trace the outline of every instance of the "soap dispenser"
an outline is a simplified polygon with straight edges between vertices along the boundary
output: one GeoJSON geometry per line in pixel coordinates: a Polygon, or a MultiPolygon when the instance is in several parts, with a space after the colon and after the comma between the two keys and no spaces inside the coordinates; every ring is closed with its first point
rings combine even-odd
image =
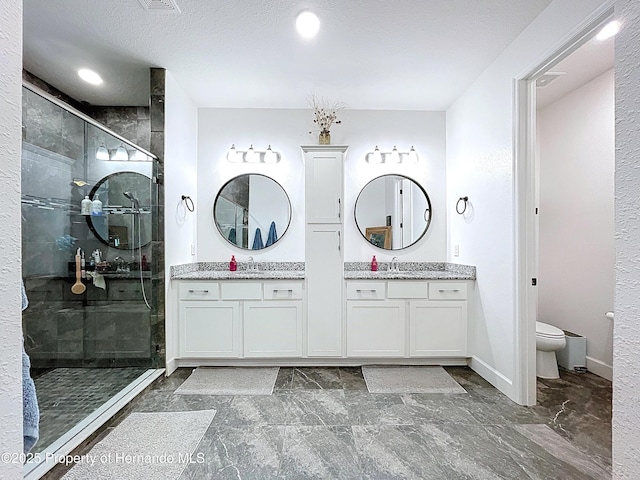
{"type": "Polygon", "coordinates": [[[84,199],[81,202],[81,214],[84,215],[91,215],[92,203],[92,202],[88,195],[85,195],[84,199]]]}
{"type": "Polygon", "coordinates": [[[102,207],[103,207],[102,203],[99,198],[99,195],[96,194],[95,198],[91,203],[91,215],[102,215],[102,207]]]}
{"type": "Polygon", "coordinates": [[[232,255],[231,260],[229,264],[229,270],[232,271],[237,271],[237,263],[235,258],[236,257],[232,255]]]}
{"type": "Polygon", "coordinates": [[[371,262],[371,271],[378,271],[378,263],[375,255],[374,255],[371,262]]]}

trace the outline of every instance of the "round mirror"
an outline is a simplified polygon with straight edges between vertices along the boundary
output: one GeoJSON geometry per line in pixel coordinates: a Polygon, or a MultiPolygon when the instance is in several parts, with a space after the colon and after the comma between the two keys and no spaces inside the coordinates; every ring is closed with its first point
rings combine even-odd
{"type": "Polygon", "coordinates": [[[127,250],[140,248],[150,243],[152,238],[151,191],[151,179],[143,174],[125,171],[112,174],[105,177],[95,184],[90,192],[89,196],[93,203],[91,214],[87,215],[86,219],[90,229],[101,242],[113,248],[127,250]]]}
{"type": "Polygon", "coordinates": [[[428,229],[431,219],[431,205],[429,197],[423,188],[413,180],[407,177],[399,175],[384,175],[374,179],[364,186],[357,198],[355,208],[355,221],[360,232],[367,241],[380,248],[390,250],[398,250],[411,246],[421,239],[428,229]]]}
{"type": "Polygon", "coordinates": [[[291,208],[289,199],[282,186],[269,177],[258,174],[244,174],[229,180],[220,190],[215,200],[213,213],[215,223],[221,235],[230,243],[240,248],[251,250],[257,250],[268,247],[277,242],[285,233],[289,226],[291,218],[291,208]]]}

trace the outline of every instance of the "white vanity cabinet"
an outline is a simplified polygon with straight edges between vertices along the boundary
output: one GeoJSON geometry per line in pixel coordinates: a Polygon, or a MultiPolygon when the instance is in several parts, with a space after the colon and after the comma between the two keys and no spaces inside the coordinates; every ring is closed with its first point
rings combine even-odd
{"type": "Polygon", "coordinates": [[[303,281],[251,281],[234,281],[182,281],[179,290],[179,352],[181,358],[240,358],[245,357],[260,358],[301,357],[303,337],[303,281]]]}
{"type": "Polygon", "coordinates": [[[228,358],[238,357],[240,353],[240,302],[219,301],[220,295],[219,284],[215,282],[182,282],[179,289],[179,352],[182,357],[203,358],[228,358]]]}
{"type": "Polygon", "coordinates": [[[356,280],[346,282],[347,304],[346,322],[347,326],[347,357],[468,357],[467,332],[468,314],[467,306],[469,281],[398,280],[356,280]]]}

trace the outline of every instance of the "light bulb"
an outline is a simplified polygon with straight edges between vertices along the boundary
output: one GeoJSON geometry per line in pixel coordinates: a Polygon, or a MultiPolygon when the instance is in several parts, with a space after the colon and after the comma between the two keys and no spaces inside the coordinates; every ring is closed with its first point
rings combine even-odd
{"type": "Polygon", "coordinates": [[[418,163],[418,156],[413,146],[412,145],[411,149],[408,154],[408,159],[409,163],[414,163],[412,164],[418,163]]]}
{"type": "Polygon", "coordinates": [[[369,163],[376,164],[381,164],[382,162],[382,156],[380,151],[377,145],[376,146],[373,152],[369,155],[369,163]]]}
{"type": "Polygon", "coordinates": [[[92,70],[88,69],[79,69],[78,72],[79,77],[85,81],[91,84],[96,85],[103,83],[103,81],[99,74],[92,70]]]}
{"type": "Polygon", "coordinates": [[[259,162],[259,155],[256,155],[252,145],[250,147],[245,154],[245,162],[250,163],[254,163],[259,162]]]}
{"type": "Polygon", "coordinates": [[[127,150],[126,150],[122,144],[112,153],[111,160],[122,161],[127,161],[129,158],[127,150]]]}
{"type": "Polygon", "coordinates": [[[108,160],[110,159],[109,152],[104,143],[102,143],[100,147],[99,146],[96,152],[96,160],[108,160]]]}
{"type": "Polygon", "coordinates": [[[596,40],[603,41],[616,35],[620,30],[620,22],[614,20],[606,24],[600,31],[596,36],[596,40]]]}
{"type": "Polygon", "coordinates": [[[277,160],[277,155],[276,153],[272,151],[270,144],[264,154],[264,163],[277,163],[278,159],[277,160]]]}
{"type": "Polygon", "coordinates": [[[313,12],[305,11],[300,12],[296,18],[296,28],[298,32],[302,37],[306,39],[310,39],[314,37],[319,30],[320,22],[317,16],[313,12]]]}
{"type": "Polygon", "coordinates": [[[400,155],[395,145],[390,155],[390,163],[400,163],[400,155]]]}
{"type": "Polygon", "coordinates": [[[227,154],[227,160],[232,163],[236,163],[240,160],[236,149],[234,144],[233,143],[227,154]]]}

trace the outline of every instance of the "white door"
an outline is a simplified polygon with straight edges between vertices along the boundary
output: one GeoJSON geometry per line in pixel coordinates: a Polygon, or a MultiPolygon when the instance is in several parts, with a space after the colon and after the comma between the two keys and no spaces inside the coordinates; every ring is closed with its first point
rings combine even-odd
{"type": "Polygon", "coordinates": [[[343,273],[341,237],[341,226],[335,225],[309,225],[307,229],[306,250],[307,293],[307,355],[312,356],[342,356],[342,281],[343,273]]]}
{"type": "Polygon", "coordinates": [[[335,224],[342,223],[342,152],[310,152],[305,155],[306,167],[306,180],[305,184],[306,192],[306,223],[331,223],[335,224]]]}
{"type": "Polygon", "coordinates": [[[244,357],[302,357],[302,301],[263,301],[261,302],[244,302],[244,357]]]}
{"type": "Polygon", "coordinates": [[[467,301],[410,301],[410,328],[409,332],[410,340],[410,355],[425,357],[467,357],[467,301]]]}
{"type": "Polygon", "coordinates": [[[189,357],[199,358],[238,357],[240,353],[240,313],[239,302],[214,302],[192,301],[180,301],[180,356],[184,358],[189,357]]]}
{"type": "Polygon", "coordinates": [[[347,306],[347,357],[402,357],[406,355],[406,334],[405,301],[348,301],[347,306]]]}

